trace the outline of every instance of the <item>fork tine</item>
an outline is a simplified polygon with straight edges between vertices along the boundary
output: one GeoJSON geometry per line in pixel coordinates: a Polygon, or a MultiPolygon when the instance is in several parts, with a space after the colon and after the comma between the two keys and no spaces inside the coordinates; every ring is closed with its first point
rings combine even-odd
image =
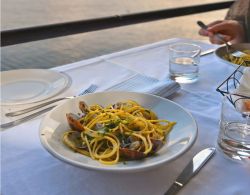
{"type": "Polygon", "coordinates": [[[94,85],[93,83],[92,87],[89,88],[88,92],[90,93],[94,92],[97,88],[97,85],[94,85]]]}
{"type": "Polygon", "coordinates": [[[92,83],[89,87],[79,94],[79,95],[83,95],[88,93],[92,93],[97,89],[97,85],[93,84],[92,83]]]}

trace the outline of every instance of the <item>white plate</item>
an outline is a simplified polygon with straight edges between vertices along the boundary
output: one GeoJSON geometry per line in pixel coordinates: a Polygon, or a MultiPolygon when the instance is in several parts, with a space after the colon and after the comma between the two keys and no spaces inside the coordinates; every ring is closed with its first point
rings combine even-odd
{"type": "Polygon", "coordinates": [[[61,92],[67,87],[69,86],[70,82],[70,78],[63,74],[55,71],[42,69],[20,69],[18,70],[14,70],[1,72],[1,104],[6,105],[23,104],[32,103],[44,100],[56,95],[61,92]]]}
{"type": "Polygon", "coordinates": [[[147,94],[131,92],[103,92],[101,93],[95,93],[82,96],[74,99],[68,100],[63,104],[50,111],[42,121],[40,127],[40,139],[42,144],[52,155],[65,162],[83,168],[105,171],[128,172],[146,170],[161,165],[179,157],[191,147],[195,140],[197,135],[197,126],[193,117],[179,105],[169,100],[156,96],[147,94]],[[75,113],[79,113],[78,102],[82,100],[89,104],[99,104],[104,106],[128,99],[134,100],[143,106],[151,109],[156,112],[159,118],[177,122],[168,137],[167,143],[158,151],[158,155],[148,157],[142,160],[132,161],[125,162],[127,164],[121,163],[113,165],[104,165],[86,156],[74,152],[62,143],[62,136],[65,131],[69,129],[69,127],[67,123],[65,114],[70,112],[75,113]]]}
{"type": "MultiPolygon", "coordinates": [[[[238,67],[238,64],[235,64],[225,59],[224,58],[225,54],[226,56],[226,46],[222,46],[222,47],[217,48],[215,51],[216,56],[222,61],[226,63],[235,67],[238,67]]],[[[246,50],[250,50],[250,44],[248,43],[241,43],[239,44],[235,44],[231,45],[234,47],[232,48],[236,48],[240,51],[246,50]]]]}

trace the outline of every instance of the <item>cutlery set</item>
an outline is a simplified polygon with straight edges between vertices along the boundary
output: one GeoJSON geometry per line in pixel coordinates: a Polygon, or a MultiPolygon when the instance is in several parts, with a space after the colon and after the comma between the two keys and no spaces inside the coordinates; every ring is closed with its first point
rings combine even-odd
{"type": "MultiPolygon", "coordinates": [[[[21,110],[16,111],[7,113],[4,115],[8,117],[13,117],[28,113],[40,108],[42,108],[56,102],[67,99],[71,99],[78,96],[69,96],[65,97],[54,99],[50,101],[42,103],[38,105],[21,110]]],[[[54,108],[57,105],[54,105],[43,109],[19,119],[6,123],[0,125],[0,128],[9,128],[22,123],[29,120],[34,118],[54,108]]],[[[97,85],[91,84],[88,88],[84,90],[79,94],[77,95],[80,96],[86,94],[95,92],[97,88],[97,85]]]]}
{"type": "MultiPolygon", "coordinates": [[[[66,97],[65,97],[54,99],[50,101],[42,103],[38,105],[27,108],[22,110],[6,113],[5,116],[12,117],[24,114],[46,106],[53,103],[63,100],[67,99],[71,99],[76,97],[78,96],[68,96],[66,97]]],[[[79,96],[90,93],[93,93],[97,88],[97,86],[93,84],[90,85],[90,86],[79,94],[77,95],[79,96]]]]}

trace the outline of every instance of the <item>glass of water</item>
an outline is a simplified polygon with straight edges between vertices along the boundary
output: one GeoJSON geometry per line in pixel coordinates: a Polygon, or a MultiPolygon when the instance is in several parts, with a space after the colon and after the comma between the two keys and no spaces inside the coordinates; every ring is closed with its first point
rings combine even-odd
{"type": "Polygon", "coordinates": [[[220,129],[218,138],[217,142],[220,149],[228,156],[234,159],[239,160],[250,159],[250,98],[246,96],[246,97],[230,94],[223,97],[221,112],[220,129]]]}
{"type": "Polygon", "coordinates": [[[171,45],[170,44],[169,51],[169,70],[170,78],[180,83],[191,83],[197,81],[198,77],[199,69],[198,65],[200,61],[200,58],[201,48],[197,45],[190,43],[179,43],[171,45]]]}

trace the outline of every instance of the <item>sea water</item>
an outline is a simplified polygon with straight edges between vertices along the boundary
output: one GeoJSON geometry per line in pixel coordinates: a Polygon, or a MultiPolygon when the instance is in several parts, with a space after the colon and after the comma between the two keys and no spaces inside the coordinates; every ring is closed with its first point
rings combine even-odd
{"type": "MultiPolygon", "coordinates": [[[[96,31],[51,39],[44,40],[15,45],[1,48],[1,71],[24,68],[41,68],[45,69],[82,60],[123,50],[172,38],[188,38],[196,40],[208,40],[207,37],[201,37],[198,33],[197,17],[206,23],[209,23],[215,20],[222,19],[226,16],[227,8],[222,10],[207,12],[162,20],[155,21],[104,30],[96,31]]],[[[64,0],[2,0],[1,14],[2,20],[1,26],[2,30],[14,29],[67,22],[112,16],[117,15],[128,14],[179,7],[219,2],[222,2],[226,0],[203,0],[183,1],[169,0],[165,1],[161,0],[157,1],[143,0],[132,1],[130,0],[124,1],[108,0],[110,1],[96,0],[76,0],[72,1],[64,0]]]]}

